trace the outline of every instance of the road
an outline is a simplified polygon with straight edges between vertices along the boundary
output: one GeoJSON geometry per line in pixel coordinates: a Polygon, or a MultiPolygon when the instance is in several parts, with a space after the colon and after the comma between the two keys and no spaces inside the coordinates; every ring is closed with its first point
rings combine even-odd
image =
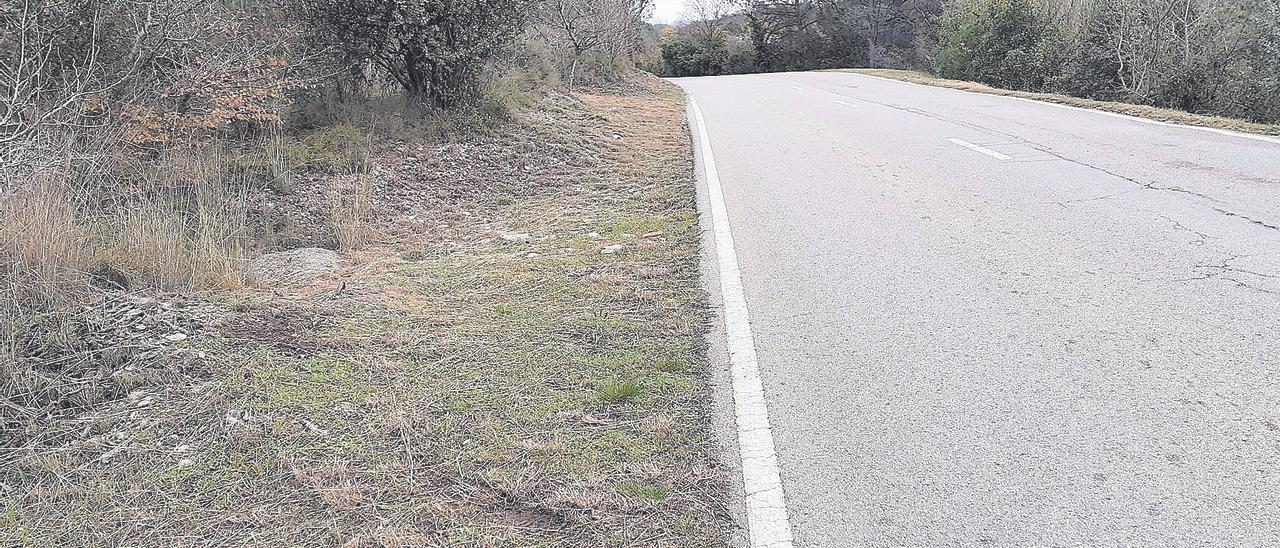
{"type": "Polygon", "coordinates": [[[1280,143],[1157,124],[1026,101],[839,73],[788,73],[676,79],[701,109],[727,211],[792,531],[797,546],[847,547],[860,546],[1280,546],[1280,143]]]}

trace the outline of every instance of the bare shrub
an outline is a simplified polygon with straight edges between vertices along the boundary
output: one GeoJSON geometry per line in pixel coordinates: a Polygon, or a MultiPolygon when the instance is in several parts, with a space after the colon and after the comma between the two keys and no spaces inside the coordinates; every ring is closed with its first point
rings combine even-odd
{"type": "Polygon", "coordinates": [[[537,35],[554,49],[561,72],[571,89],[581,80],[589,84],[617,80],[633,64],[634,58],[641,48],[644,27],[643,18],[652,6],[652,0],[549,0],[541,4],[535,28],[537,35]]]}

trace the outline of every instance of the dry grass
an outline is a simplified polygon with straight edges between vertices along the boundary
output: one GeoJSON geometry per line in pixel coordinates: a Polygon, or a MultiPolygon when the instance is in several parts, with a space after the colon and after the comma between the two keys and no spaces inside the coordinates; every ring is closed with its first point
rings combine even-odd
{"type": "Polygon", "coordinates": [[[0,445],[56,433],[41,426],[50,418],[123,396],[130,388],[156,381],[188,361],[170,352],[164,337],[174,334],[177,318],[144,305],[130,306],[124,290],[153,289],[189,293],[195,290],[238,288],[243,281],[245,207],[242,188],[225,181],[218,156],[205,151],[184,151],[148,163],[128,162],[131,172],[106,164],[121,161],[107,154],[69,155],[65,161],[38,165],[27,180],[6,180],[0,196],[0,357],[0,445]],[[124,172],[129,178],[107,177],[124,172]]]}
{"type": "Polygon", "coordinates": [[[110,240],[105,261],[131,276],[135,285],[177,292],[189,292],[201,289],[236,289],[244,284],[243,263],[248,252],[249,241],[245,232],[249,182],[234,179],[221,153],[217,150],[199,149],[174,153],[156,166],[150,167],[145,190],[125,206],[119,227],[110,221],[99,221],[100,230],[118,231],[118,236],[110,240]]]}
{"type": "MultiPolygon", "coordinates": [[[[11,266],[9,275],[37,280],[41,291],[23,296],[27,300],[59,301],[60,293],[77,293],[91,273],[109,268],[127,275],[131,286],[152,287],[174,291],[238,287],[242,281],[239,269],[245,253],[245,184],[229,182],[220,155],[207,149],[174,152],[156,163],[139,166],[136,162],[116,172],[137,172],[140,182],[124,192],[116,188],[130,183],[127,179],[103,179],[104,169],[86,170],[59,165],[43,166],[30,181],[9,181],[7,192],[0,193],[0,232],[5,235],[0,259],[11,266]]],[[[113,160],[105,156],[91,161],[105,163],[113,160]]]]}
{"type": "Polygon", "coordinates": [[[1088,99],[1058,94],[1027,92],[1002,89],[975,82],[952,80],[917,71],[885,69],[835,69],[841,72],[851,72],[940,87],[996,95],[1022,98],[1092,109],[1173,123],[1266,135],[1280,135],[1280,125],[1255,123],[1243,120],[1190,113],[1183,111],[1136,104],[1088,99]]]}
{"type": "Polygon", "coordinates": [[[81,273],[90,269],[93,259],[93,251],[89,241],[89,228],[78,221],[72,196],[76,189],[53,178],[47,172],[42,174],[0,199],[0,255],[8,267],[9,289],[7,296],[17,302],[24,302],[36,305],[58,300],[59,288],[81,284],[83,280],[81,273]]]}
{"type": "Polygon", "coordinates": [[[229,305],[237,311],[194,345],[209,358],[197,379],[135,390],[131,398],[77,416],[60,443],[19,447],[0,461],[0,545],[541,546],[724,546],[723,482],[707,430],[707,391],[703,336],[707,316],[697,277],[698,231],[688,134],[684,131],[683,96],[671,86],[651,81],[629,95],[552,96],[501,129],[446,142],[409,142],[376,160],[369,238],[341,278],[290,291],[248,292],[229,305]],[[620,253],[601,254],[602,246],[623,244],[620,253]]]}
{"type": "Polygon", "coordinates": [[[339,179],[333,190],[330,198],[332,204],[331,211],[332,223],[340,250],[348,251],[363,248],[372,235],[371,217],[373,206],[372,195],[374,186],[372,176],[367,170],[339,179]]]}

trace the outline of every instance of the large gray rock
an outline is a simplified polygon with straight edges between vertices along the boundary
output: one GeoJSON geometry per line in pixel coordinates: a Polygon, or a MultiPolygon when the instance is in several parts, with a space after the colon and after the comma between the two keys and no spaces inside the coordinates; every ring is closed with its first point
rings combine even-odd
{"type": "Polygon", "coordinates": [[[341,262],[337,252],[321,248],[302,248],[263,255],[250,261],[248,273],[253,282],[263,285],[300,285],[308,283],[337,269],[341,262]]]}

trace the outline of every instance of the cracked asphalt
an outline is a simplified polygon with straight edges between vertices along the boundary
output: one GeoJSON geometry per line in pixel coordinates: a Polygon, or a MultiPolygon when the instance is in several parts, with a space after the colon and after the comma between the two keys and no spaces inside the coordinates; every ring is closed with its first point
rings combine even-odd
{"type": "Polygon", "coordinates": [[[1153,124],[1024,101],[839,73],[785,73],[676,80],[702,108],[732,224],[794,534],[800,546],[1211,546],[1258,547],[1280,544],[1280,144],[1153,124]],[[946,140],[958,139],[1010,157],[1005,161],[946,140]]]}

